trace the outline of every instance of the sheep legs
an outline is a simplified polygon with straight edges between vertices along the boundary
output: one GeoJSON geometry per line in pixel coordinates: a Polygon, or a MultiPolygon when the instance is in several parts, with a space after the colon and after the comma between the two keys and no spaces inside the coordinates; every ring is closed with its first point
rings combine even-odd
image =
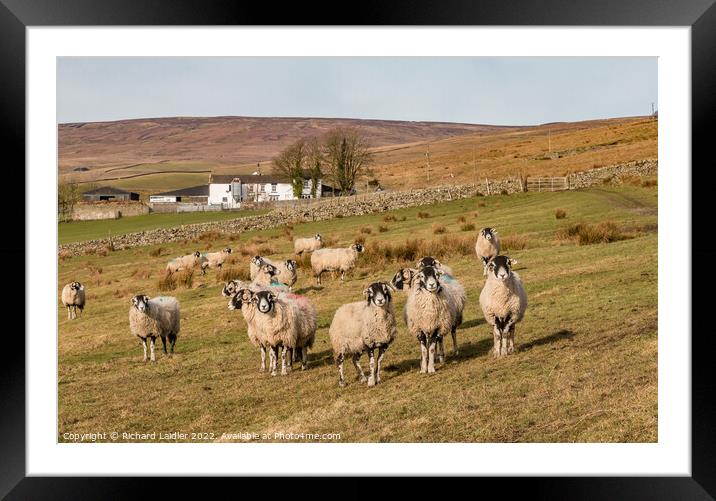
{"type": "Polygon", "coordinates": [[[300,348],[301,360],[301,370],[306,370],[307,368],[307,352],[308,348],[304,346],[304,347],[300,348]]]}
{"type": "Polygon", "coordinates": [[[425,334],[421,333],[419,339],[421,350],[421,356],[420,373],[427,373],[428,361],[428,351],[426,338],[425,334]]]}
{"type": "Polygon", "coordinates": [[[378,350],[379,350],[378,354],[376,370],[375,379],[376,384],[380,383],[380,372],[382,361],[385,355],[387,348],[386,346],[380,346],[378,350]]]}
{"type": "Polygon", "coordinates": [[[175,344],[177,339],[177,335],[175,334],[169,334],[169,340],[170,344],[169,357],[173,356],[175,344]]]}
{"type": "Polygon", "coordinates": [[[270,369],[271,376],[276,376],[277,374],[278,346],[270,346],[270,350],[269,354],[270,360],[270,366],[269,371],[270,369]]]}
{"type": "Polygon", "coordinates": [[[514,344],[515,324],[507,319],[502,319],[496,318],[494,327],[493,328],[494,344],[493,351],[493,357],[496,358],[510,354],[514,352],[514,344]]]}
{"type": "Polygon", "coordinates": [[[155,336],[151,336],[150,339],[150,359],[153,363],[154,362],[156,361],[155,352],[155,336]]]}
{"type": "Polygon", "coordinates": [[[260,348],[261,352],[261,360],[260,371],[261,373],[265,372],[266,368],[266,347],[262,345],[260,348]]]}
{"type": "Polygon", "coordinates": [[[344,377],[343,362],[344,364],[344,356],[343,354],[339,354],[336,358],[336,364],[338,369],[339,375],[339,386],[341,387],[345,387],[346,385],[344,377]]]}
{"type": "Polygon", "coordinates": [[[281,374],[286,375],[292,371],[292,367],[294,348],[284,347],[282,351],[282,367],[281,374]]]}
{"type": "Polygon", "coordinates": [[[163,350],[166,356],[167,352],[166,342],[166,338],[165,336],[161,336],[161,340],[163,345],[163,350]]]}
{"type": "Polygon", "coordinates": [[[352,360],[357,372],[359,379],[361,383],[366,383],[367,379],[360,365],[359,361],[361,354],[362,353],[358,353],[353,355],[352,360]]]}
{"type": "Polygon", "coordinates": [[[148,339],[144,338],[142,340],[143,349],[144,351],[143,362],[147,362],[148,358],[147,357],[147,340],[148,339]]]}
{"type": "Polygon", "coordinates": [[[454,356],[458,355],[459,352],[457,340],[457,335],[456,328],[457,327],[453,328],[451,332],[452,340],[453,351],[452,354],[454,356]]]}
{"type": "Polygon", "coordinates": [[[67,306],[68,318],[68,320],[71,320],[72,319],[71,312],[71,306],[67,306]]]}
{"type": "Polygon", "coordinates": [[[428,354],[427,373],[435,373],[435,358],[436,346],[438,342],[438,337],[435,333],[429,337],[428,350],[428,354]]]}
{"type": "Polygon", "coordinates": [[[370,387],[375,386],[376,382],[376,368],[375,363],[374,350],[371,348],[367,350],[369,361],[369,367],[370,371],[367,383],[367,386],[370,387]]]}

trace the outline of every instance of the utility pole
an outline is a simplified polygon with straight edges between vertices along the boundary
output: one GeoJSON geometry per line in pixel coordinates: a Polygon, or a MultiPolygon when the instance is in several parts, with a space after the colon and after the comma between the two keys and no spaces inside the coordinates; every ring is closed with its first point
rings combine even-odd
{"type": "Polygon", "coordinates": [[[477,185],[479,181],[478,179],[477,172],[476,157],[475,146],[473,146],[473,163],[475,180],[475,184],[477,185]]]}
{"type": "Polygon", "coordinates": [[[427,146],[427,150],[425,155],[426,157],[426,163],[427,181],[429,184],[430,180],[430,160],[429,143],[427,146]]]}
{"type": "Polygon", "coordinates": [[[548,145],[549,153],[551,153],[551,129],[548,129],[548,145]]]}
{"type": "Polygon", "coordinates": [[[654,104],[652,101],[651,106],[651,114],[653,118],[654,115],[654,104]]]}

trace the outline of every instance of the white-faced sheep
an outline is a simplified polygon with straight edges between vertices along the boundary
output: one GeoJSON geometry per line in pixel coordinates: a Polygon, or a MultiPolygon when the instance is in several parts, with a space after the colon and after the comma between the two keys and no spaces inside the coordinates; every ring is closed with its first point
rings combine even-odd
{"type": "MultiPolygon", "coordinates": [[[[270,349],[270,367],[271,375],[275,376],[277,372],[277,360],[281,349],[281,374],[286,375],[291,369],[291,355],[294,349],[302,349],[303,354],[312,345],[317,325],[317,318],[315,309],[311,303],[305,298],[301,301],[282,295],[277,295],[270,291],[263,290],[256,292],[251,292],[251,301],[255,306],[255,312],[250,322],[252,335],[266,348],[270,349]]],[[[238,307],[239,293],[231,299],[234,308],[238,307]]],[[[303,368],[306,368],[307,356],[303,355],[303,368]]]]}
{"type": "Polygon", "coordinates": [[[440,338],[446,336],[453,331],[456,320],[457,306],[451,302],[455,300],[447,293],[447,289],[439,282],[443,271],[429,266],[417,271],[412,279],[405,307],[405,314],[408,332],[419,340],[421,347],[421,373],[435,373],[434,363],[436,347],[440,338]]]}
{"type": "Polygon", "coordinates": [[[295,239],[294,244],[294,251],[296,255],[300,255],[304,252],[312,252],[323,247],[323,242],[322,238],[319,233],[314,236],[309,238],[299,238],[295,239]]]}
{"type": "Polygon", "coordinates": [[[169,338],[170,348],[169,356],[173,355],[176,341],[180,328],[180,306],[176,298],[168,296],[161,296],[150,299],[147,295],[135,295],[131,301],[132,305],[129,310],[129,323],[131,333],[139,338],[142,342],[144,350],[144,361],[147,362],[147,341],[150,340],[150,361],[155,362],[155,343],[156,337],[161,337],[164,351],[167,355],[166,339],[169,338]]]}
{"type": "Polygon", "coordinates": [[[388,347],[395,338],[397,329],[390,291],[387,283],[377,282],[369,285],[363,292],[367,300],[342,305],[336,312],[330,326],[329,333],[335,361],[337,365],[339,374],[339,384],[342,388],[345,384],[343,365],[345,357],[350,355],[361,382],[366,383],[370,387],[380,382],[380,371],[383,358],[388,347]],[[368,353],[370,373],[367,379],[358,361],[364,351],[368,353]],[[374,349],[378,350],[377,365],[374,356],[374,349]]]}
{"type": "MultiPolygon", "coordinates": [[[[496,229],[488,227],[485,227],[480,230],[475,246],[475,251],[477,256],[482,262],[485,267],[489,261],[489,260],[499,255],[501,249],[500,240],[496,229]]],[[[484,276],[487,272],[486,267],[483,271],[484,276]]]]}
{"type": "Polygon", "coordinates": [[[512,266],[516,261],[512,260],[507,256],[497,256],[488,262],[486,267],[488,275],[485,285],[480,294],[479,301],[486,321],[493,326],[494,345],[493,356],[497,358],[514,352],[515,324],[523,319],[528,304],[526,292],[518,274],[512,270],[512,266]]]}
{"type": "Polygon", "coordinates": [[[226,260],[232,252],[231,248],[228,247],[219,252],[201,253],[200,258],[202,271],[208,268],[218,268],[220,269],[226,260]]]}
{"type": "MultiPolygon", "coordinates": [[[[423,266],[417,269],[406,268],[398,271],[392,279],[391,283],[397,290],[410,290],[414,278],[421,269],[429,267],[433,268],[441,272],[440,279],[440,284],[445,295],[449,297],[450,312],[452,317],[451,330],[452,344],[453,350],[452,354],[456,356],[459,352],[457,337],[457,328],[462,324],[464,311],[467,299],[465,290],[461,283],[452,275],[445,272],[443,268],[437,268],[430,266],[423,266]]],[[[444,351],[444,340],[442,336],[439,336],[437,342],[437,357],[439,362],[443,362],[445,358],[444,351]]],[[[430,257],[421,259],[418,264],[432,260],[430,257]]],[[[406,324],[407,322],[407,311],[406,313],[406,324]]]]}
{"type": "Polygon", "coordinates": [[[80,282],[74,281],[62,287],[61,300],[64,306],[66,306],[68,313],[68,320],[75,319],[78,317],[76,311],[79,307],[80,313],[82,313],[85,305],[86,298],[84,286],[80,282]]]}
{"type": "Polygon", "coordinates": [[[321,276],[324,271],[341,271],[341,280],[345,280],[345,273],[353,268],[359,253],[364,252],[364,247],[360,244],[354,244],[347,248],[324,248],[314,251],[311,256],[311,260],[312,270],[317,284],[321,285],[321,276]]]}
{"type": "Polygon", "coordinates": [[[201,263],[201,254],[198,250],[197,252],[180,257],[175,258],[168,262],[166,269],[168,273],[173,273],[184,270],[193,268],[201,263]]]}
{"type": "Polygon", "coordinates": [[[250,262],[250,278],[254,281],[263,264],[269,264],[273,266],[278,270],[274,278],[275,281],[285,284],[290,288],[297,282],[297,263],[295,260],[273,261],[267,258],[257,255],[252,258],[250,262]]]}

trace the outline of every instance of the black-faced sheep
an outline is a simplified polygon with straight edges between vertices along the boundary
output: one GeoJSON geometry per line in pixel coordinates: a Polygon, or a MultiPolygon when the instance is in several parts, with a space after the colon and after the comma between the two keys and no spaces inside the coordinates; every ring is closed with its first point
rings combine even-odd
{"type": "MultiPolygon", "coordinates": [[[[255,307],[253,316],[250,322],[252,334],[265,348],[269,349],[271,375],[275,376],[277,372],[277,360],[281,349],[281,374],[285,375],[291,370],[292,354],[293,350],[302,349],[303,368],[305,369],[307,360],[306,350],[313,344],[317,323],[317,316],[314,306],[306,299],[298,300],[290,295],[277,295],[270,291],[251,292],[251,301],[255,307]]],[[[239,297],[238,293],[232,300],[235,308],[239,297]]]]}
{"type": "MultiPolygon", "coordinates": [[[[486,227],[480,230],[475,246],[475,251],[477,256],[482,262],[485,267],[489,261],[489,260],[499,255],[501,249],[500,240],[497,234],[497,229],[486,227]]],[[[487,274],[486,267],[482,273],[487,274]]]]}
{"type": "Polygon", "coordinates": [[[497,358],[514,352],[515,324],[523,319],[528,304],[525,289],[518,274],[512,270],[512,266],[515,262],[507,256],[497,256],[488,262],[486,267],[488,275],[485,285],[480,294],[479,301],[486,321],[493,326],[494,345],[493,356],[497,358]]]}
{"type": "Polygon", "coordinates": [[[322,248],[323,244],[322,238],[320,234],[316,234],[314,237],[308,238],[299,238],[295,239],[294,244],[294,251],[296,255],[300,255],[304,252],[312,252],[318,249],[322,248]]]}
{"type": "Polygon", "coordinates": [[[339,374],[339,384],[342,388],[345,384],[343,365],[345,357],[350,355],[361,382],[366,383],[370,387],[380,382],[380,371],[383,358],[388,347],[394,339],[397,331],[391,296],[388,284],[381,282],[377,282],[369,285],[364,291],[366,300],[342,305],[336,312],[332,321],[329,331],[335,361],[337,365],[339,374]],[[370,372],[367,379],[359,363],[359,359],[364,351],[368,353],[370,372]],[[374,349],[378,350],[377,365],[374,356],[374,349]]]}
{"type": "Polygon", "coordinates": [[[290,288],[297,282],[297,263],[295,260],[273,261],[267,258],[257,255],[252,258],[250,262],[250,278],[254,281],[263,264],[269,264],[275,267],[277,271],[274,277],[275,281],[285,284],[290,288]]]}
{"type": "Polygon", "coordinates": [[[194,252],[194,253],[180,257],[175,258],[168,262],[166,269],[168,273],[174,273],[179,271],[193,268],[201,263],[201,253],[198,251],[194,252]]]}
{"type": "Polygon", "coordinates": [[[129,323],[131,333],[139,338],[142,342],[144,350],[144,361],[147,362],[147,340],[150,340],[150,361],[155,362],[155,337],[161,337],[165,354],[167,354],[166,340],[169,339],[170,345],[170,357],[174,352],[174,348],[180,328],[180,306],[176,298],[168,296],[161,296],[150,299],[148,296],[139,294],[133,297],[131,301],[132,305],[129,310],[129,323]]]}
{"type": "Polygon", "coordinates": [[[321,285],[321,276],[324,271],[341,271],[341,280],[345,280],[345,273],[353,268],[359,253],[364,252],[364,247],[360,244],[354,244],[347,248],[323,248],[314,251],[311,256],[311,260],[312,270],[317,284],[321,285]]]}
{"type": "MultiPolygon", "coordinates": [[[[450,314],[452,319],[451,324],[451,333],[453,348],[452,355],[457,355],[459,351],[457,339],[457,328],[462,324],[464,311],[467,299],[465,290],[458,280],[451,275],[438,268],[437,270],[441,272],[440,283],[444,294],[449,297],[450,314]]],[[[391,281],[392,286],[399,290],[409,291],[413,283],[413,280],[420,270],[430,266],[424,266],[418,269],[405,268],[398,271],[391,281]]],[[[444,338],[440,335],[437,341],[437,357],[439,362],[443,362],[445,358],[444,351],[444,338]]],[[[407,323],[407,306],[404,315],[407,323]]]]}
{"type": "Polygon", "coordinates": [[[445,287],[440,283],[440,278],[443,273],[438,269],[429,266],[417,271],[412,279],[405,307],[405,314],[408,332],[419,340],[421,347],[421,373],[435,373],[434,363],[436,347],[441,337],[445,337],[451,332],[456,321],[455,314],[457,306],[453,303],[454,299],[447,293],[445,287]]]}
{"type": "Polygon", "coordinates": [[[86,299],[84,286],[80,282],[74,281],[63,287],[61,294],[61,300],[63,304],[67,309],[68,313],[68,320],[75,319],[78,317],[76,311],[79,307],[80,313],[82,313],[85,305],[86,299]]]}
{"type": "Polygon", "coordinates": [[[426,256],[419,260],[416,265],[416,269],[420,269],[424,267],[429,266],[440,269],[444,274],[454,276],[452,269],[447,265],[439,261],[431,256],[426,256]]]}

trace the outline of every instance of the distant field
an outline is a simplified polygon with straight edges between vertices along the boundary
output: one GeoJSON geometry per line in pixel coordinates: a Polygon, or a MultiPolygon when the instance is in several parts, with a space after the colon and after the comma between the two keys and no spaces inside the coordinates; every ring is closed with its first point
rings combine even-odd
{"type": "Polygon", "coordinates": [[[98,180],[98,184],[107,185],[126,190],[130,190],[146,194],[174,190],[204,184],[208,184],[210,173],[156,173],[125,179],[103,182],[98,180]]]}
{"type": "Polygon", "coordinates": [[[65,432],[156,431],[207,432],[206,441],[221,441],[222,432],[340,433],[341,442],[654,442],[658,441],[657,343],[657,187],[624,186],[555,193],[522,193],[508,196],[478,197],[433,205],[243,233],[238,235],[209,234],[195,241],[175,242],[62,260],[59,264],[59,287],[74,279],[87,286],[88,301],[83,318],[68,322],[65,309],[58,305],[58,441],[65,432]],[[319,328],[306,373],[296,369],[288,378],[258,373],[259,351],[249,343],[241,313],[229,311],[216,273],[194,274],[193,286],[169,292],[181,301],[182,328],[173,359],[159,353],[155,364],[143,363],[140,343],[129,334],[127,315],[133,294],[159,295],[158,282],[168,259],[198,249],[234,248],[229,268],[247,269],[250,254],[258,251],[275,259],[292,256],[292,237],[318,233],[340,246],[364,237],[368,251],[359,257],[355,272],[343,283],[324,275],[324,286],[315,287],[306,260],[301,260],[295,292],[306,295],[317,306],[319,328]],[[465,286],[469,298],[462,327],[458,331],[460,355],[450,356],[450,341],[446,342],[447,361],[432,375],[418,374],[420,345],[408,335],[402,317],[405,294],[394,294],[399,335],[385,356],[382,384],[370,389],[356,382],[352,365],[345,364],[347,387],[339,389],[327,332],[335,310],[343,303],[363,300],[362,289],[373,280],[389,280],[398,269],[415,261],[388,258],[379,252],[379,244],[407,245],[411,239],[424,239],[443,249],[442,238],[466,240],[468,247],[442,256],[465,286]],[[471,248],[478,228],[494,225],[524,282],[530,303],[525,319],[516,328],[516,353],[498,361],[491,358],[492,335],[477,302],[485,278],[471,248]],[[614,223],[617,241],[582,246],[560,236],[570,225],[608,223],[614,223]],[[565,219],[556,219],[557,208],[566,211],[565,219]]]}
{"type": "Polygon", "coordinates": [[[235,219],[243,217],[263,214],[268,211],[262,210],[260,211],[231,211],[180,213],[152,214],[137,216],[125,217],[114,220],[76,221],[58,224],[58,236],[59,244],[102,238],[129,233],[189,224],[221,220],[235,219]]]}

